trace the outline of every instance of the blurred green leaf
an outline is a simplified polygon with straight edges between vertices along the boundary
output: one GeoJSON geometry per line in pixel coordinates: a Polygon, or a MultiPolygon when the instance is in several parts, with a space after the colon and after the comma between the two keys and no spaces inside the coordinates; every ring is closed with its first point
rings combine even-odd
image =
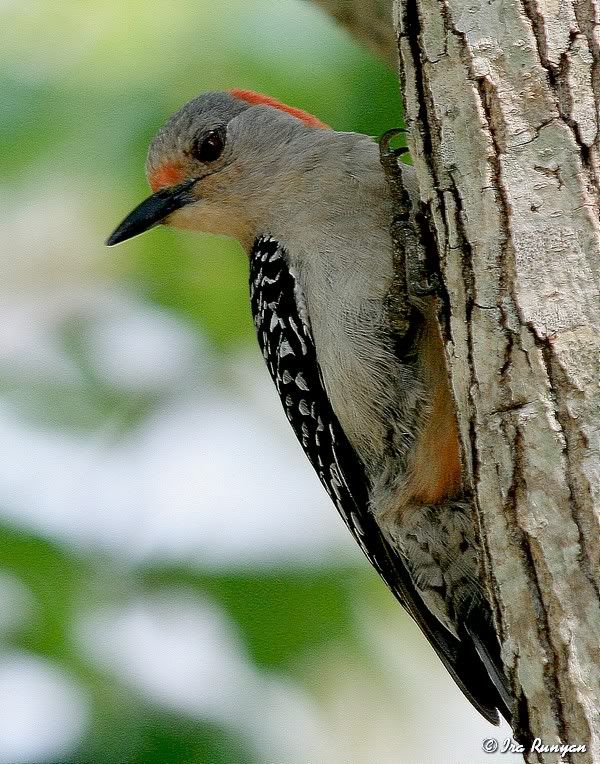
{"type": "Polygon", "coordinates": [[[129,276],[132,288],[141,289],[148,299],[171,310],[197,326],[218,346],[222,347],[242,341],[254,341],[254,331],[251,318],[248,295],[247,259],[237,243],[223,238],[204,236],[165,229],[156,229],[135,243],[129,265],[129,276]]]}
{"type": "Polygon", "coordinates": [[[257,760],[251,755],[243,741],[231,732],[216,725],[205,722],[189,720],[176,715],[151,711],[145,717],[137,747],[127,760],[127,764],[203,764],[251,764],[257,760]]]}
{"type": "Polygon", "coordinates": [[[340,566],[332,569],[300,570],[286,568],[256,572],[237,572],[210,575],[204,571],[196,573],[187,567],[154,568],[142,572],[143,583],[151,590],[166,585],[191,587],[204,595],[208,594],[222,605],[240,628],[253,661],[258,665],[294,671],[299,661],[335,641],[351,641],[353,628],[353,587],[363,574],[355,567],[340,566]]]}

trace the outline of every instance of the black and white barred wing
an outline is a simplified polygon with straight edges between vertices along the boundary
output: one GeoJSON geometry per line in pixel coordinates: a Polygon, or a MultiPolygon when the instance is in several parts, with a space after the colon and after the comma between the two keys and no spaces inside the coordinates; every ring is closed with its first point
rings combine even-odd
{"type": "Polygon", "coordinates": [[[293,272],[289,269],[283,248],[271,237],[261,237],[255,242],[250,261],[250,290],[251,304],[259,345],[282,402],[287,418],[311,463],[345,523],[371,563],[423,631],[450,672],[465,694],[489,721],[497,721],[496,704],[480,691],[490,683],[478,659],[465,665],[464,645],[451,634],[427,608],[413,582],[401,557],[387,542],[368,507],[369,486],[362,462],[348,440],[330,404],[323,381],[302,295],[293,272]]]}
{"type": "Polygon", "coordinates": [[[280,247],[272,239],[258,239],[251,262],[251,303],[259,344],[283,405],[286,416],[312,465],[343,519],[369,558],[370,552],[363,539],[364,531],[356,504],[367,505],[367,490],[363,468],[333,412],[326,393],[317,359],[314,343],[294,276],[287,265],[280,247]]]}

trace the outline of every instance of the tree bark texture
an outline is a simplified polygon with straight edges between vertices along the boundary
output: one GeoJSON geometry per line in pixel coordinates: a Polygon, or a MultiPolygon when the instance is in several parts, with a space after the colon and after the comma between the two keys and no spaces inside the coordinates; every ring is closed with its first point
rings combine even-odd
{"type": "MultiPolygon", "coordinates": [[[[600,762],[600,244],[599,205],[600,12],[597,0],[395,0],[393,12],[400,56],[400,74],[410,146],[423,204],[432,222],[447,298],[440,314],[461,433],[466,482],[472,491],[483,552],[484,571],[503,648],[503,655],[517,700],[517,728],[549,745],[560,742],[588,747],[572,760],[600,762]]],[[[316,0],[353,34],[390,62],[392,56],[386,16],[392,0],[316,0]]],[[[530,761],[561,761],[556,753],[528,754],[530,761]]]]}
{"type": "MultiPolygon", "coordinates": [[[[411,150],[424,206],[432,221],[448,299],[442,313],[448,363],[457,406],[467,484],[472,488],[483,551],[485,575],[503,648],[503,656],[517,700],[518,728],[547,743],[586,744],[588,754],[577,754],[574,760],[600,762],[600,299],[599,151],[600,57],[599,9],[594,0],[485,0],[396,0],[394,11],[399,43],[401,80],[411,150]]],[[[532,761],[558,761],[557,753],[527,756],[532,761]]]]}

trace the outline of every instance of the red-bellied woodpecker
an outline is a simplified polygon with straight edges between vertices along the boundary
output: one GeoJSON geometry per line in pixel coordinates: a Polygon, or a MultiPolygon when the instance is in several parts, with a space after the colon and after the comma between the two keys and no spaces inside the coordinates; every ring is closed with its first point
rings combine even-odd
{"type": "MultiPolygon", "coordinates": [[[[146,171],[154,193],[125,219],[108,240],[112,246],[160,223],[238,238],[249,257],[251,305],[259,343],[289,420],[317,474],[363,552],[425,634],[464,693],[488,720],[498,722],[497,708],[509,719],[511,702],[489,606],[479,584],[477,547],[470,509],[462,494],[457,430],[431,298],[420,300],[409,321],[409,331],[399,329],[393,317],[393,204],[376,142],[366,135],[334,131],[310,115],[249,91],[206,93],[188,103],[167,122],[150,146],[146,171]]],[[[405,166],[400,177],[414,199],[416,192],[413,171],[405,166]]]]}

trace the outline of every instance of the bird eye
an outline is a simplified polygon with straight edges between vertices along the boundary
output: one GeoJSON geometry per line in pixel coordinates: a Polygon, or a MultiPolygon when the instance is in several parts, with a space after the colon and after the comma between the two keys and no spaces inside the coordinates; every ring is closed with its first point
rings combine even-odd
{"type": "Polygon", "coordinates": [[[222,153],[224,146],[224,136],[222,130],[213,130],[207,134],[196,139],[193,144],[191,154],[198,160],[204,163],[209,163],[214,161],[219,158],[222,153]]]}

